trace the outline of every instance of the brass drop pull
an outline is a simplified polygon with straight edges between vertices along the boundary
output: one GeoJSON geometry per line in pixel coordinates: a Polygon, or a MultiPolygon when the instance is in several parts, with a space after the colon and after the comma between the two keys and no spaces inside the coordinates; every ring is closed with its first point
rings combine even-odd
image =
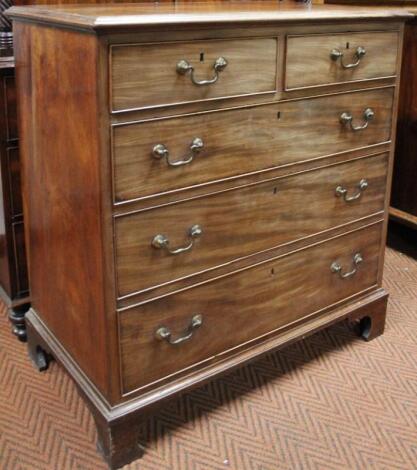
{"type": "Polygon", "coordinates": [[[212,84],[216,83],[219,77],[220,72],[224,70],[228,64],[226,59],[223,57],[218,57],[215,61],[213,65],[214,72],[215,74],[213,78],[204,80],[197,80],[194,75],[195,71],[194,67],[186,60],[180,60],[177,64],[176,69],[178,74],[183,75],[190,72],[190,77],[193,84],[199,86],[203,86],[212,84]]]}
{"type": "Polygon", "coordinates": [[[190,146],[191,154],[183,159],[174,161],[170,160],[169,151],[164,144],[158,144],[154,146],[152,150],[152,154],[154,158],[159,159],[165,158],[168,166],[172,167],[176,167],[185,165],[191,163],[196,155],[203,149],[204,145],[202,139],[198,138],[194,138],[190,146]]]}
{"type": "Polygon", "coordinates": [[[197,329],[201,326],[203,322],[203,318],[201,314],[198,314],[193,316],[189,325],[185,331],[183,335],[175,339],[172,338],[172,333],[168,327],[163,326],[157,329],[155,333],[155,338],[161,341],[166,341],[172,345],[177,345],[182,343],[190,339],[193,335],[196,329],[197,329]]]}
{"type": "Polygon", "coordinates": [[[330,53],[330,58],[334,61],[338,61],[336,60],[340,59],[340,64],[344,69],[348,69],[357,67],[360,63],[363,56],[365,56],[366,52],[365,48],[361,46],[358,46],[353,56],[357,59],[353,63],[345,64],[344,61],[344,53],[338,49],[337,48],[333,49],[330,53]]]}
{"type": "Polygon", "coordinates": [[[349,202],[347,203],[360,199],[363,193],[368,187],[368,183],[366,179],[361,179],[357,186],[357,190],[352,196],[348,196],[348,190],[342,186],[337,186],[335,190],[335,195],[338,197],[343,197],[344,201],[349,202]]]}
{"type": "Polygon", "coordinates": [[[351,113],[347,112],[343,112],[340,116],[340,122],[345,125],[348,125],[352,131],[359,131],[367,128],[369,124],[370,121],[374,119],[375,115],[374,111],[370,108],[366,108],[363,113],[364,122],[362,125],[358,125],[358,126],[353,125],[353,117],[351,113]]]}
{"type": "Polygon", "coordinates": [[[342,272],[342,266],[337,262],[336,261],[332,263],[330,268],[333,273],[337,273],[341,279],[347,279],[355,275],[358,269],[359,264],[363,263],[363,258],[361,254],[362,253],[356,253],[353,257],[353,263],[354,267],[351,271],[347,272],[342,272]]]}
{"type": "Polygon", "coordinates": [[[173,249],[169,248],[170,241],[165,235],[161,234],[157,234],[153,239],[151,244],[154,248],[161,249],[165,249],[170,255],[176,255],[188,251],[193,247],[195,239],[200,237],[203,234],[201,226],[196,224],[191,227],[188,231],[188,235],[191,239],[190,243],[186,246],[173,249]]]}

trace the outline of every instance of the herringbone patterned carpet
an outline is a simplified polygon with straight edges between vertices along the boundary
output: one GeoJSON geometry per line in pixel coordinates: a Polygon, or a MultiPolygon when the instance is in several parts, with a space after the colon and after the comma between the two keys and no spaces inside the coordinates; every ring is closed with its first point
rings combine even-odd
{"type": "MultiPolygon", "coordinates": [[[[385,286],[391,293],[386,334],[369,344],[358,339],[346,324],[340,324],[261,360],[174,402],[148,423],[148,452],[143,459],[126,467],[130,470],[246,470],[417,469],[417,261],[389,248],[386,259],[385,286]]],[[[106,468],[95,451],[95,431],[92,419],[67,375],[54,364],[43,374],[37,373],[29,362],[23,345],[10,336],[4,306],[1,310],[0,381],[0,468],[10,470],[25,469],[48,470],[98,470],[106,468]]]]}

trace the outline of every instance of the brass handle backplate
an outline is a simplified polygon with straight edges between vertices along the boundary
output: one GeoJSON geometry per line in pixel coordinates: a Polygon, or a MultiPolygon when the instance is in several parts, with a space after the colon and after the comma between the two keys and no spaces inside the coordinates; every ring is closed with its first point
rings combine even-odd
{"type": "Polygon", "coordinates": [[[203,232],[201,226],[196,224],[191,227],[188,231],[188,236],[192,239],[187,246],[171,249],[169,247],[170,242],[168,237],[162,234],[156,234],[151,243],[154,248],[161,249],[165,249],[170,255],[175,255],[191,250],[194,244],[195,239],[199,238],[203,232]]]}
{"type": "Polygon", "coordinates": [[[356,59],[354,62],[347,64],[344,63],[344,53],[340,50],[336,48],[334,49],[330,52],[330,58],[334,61],[340,60],[339,64],[340,62],[341,67],[345,69],[349,69],[357,67],[360,63],[363,56],[365,56],[366,52],[365,48],[361,46],[358,46],[355,51],[354,56],[356,59]]]}
{"type": "Polygon", "coordinates": [[[190,73],[190,77],[193,84],[199,86],[203,86],[212,84],[216,83],[219,77],[220,72],[224,70],[228,64],[227,60],[223,57],[218,57],[215,61],[213,65],[214,75],[212,79],[198,80],[195,77],[195,70],[193,66],[186,60],[182,59],[177,63],[176,68],[178,74],[183,75],[190,73]]]}
{"type": "Polygon", "coordinates": [[[185,331],[182,335],[175,339],[172,338],[172,334],[171,330],[167,327],[161,326],[163,327],[158,328],[155,334],[156,339],[162,341],[166,341],[172,345],[178,345],[190,339],[193,335],[196,329],[197,329],[201,326],[203,322],[203,318],[201,314],[198,314],[193,316],[190,323],[185,331]]]}
{"type": "Polygon", "coordinates": [[[335,195],[338,197],[343,197],[344,201],[348,202],[352,202],[356,200],[360,199],[363,193],[368,187],[368,183],[366,179],[361,179],[357,186],[357,190],[352,196],[348,196],[348,190],[342,186],[340,185],[336,187],[335,191],[335,195]]]}
{"type": "Polygon", "coordinates": [[[341,279],[347,279],[355,275],[358,270],[358,266],[363,262],[363,258],[361,254],[362,253],[356,253],[353,257],[353,266],[354,266],[352,270],[347,272],[343,272],[343,269],[340,263],[336,262],[336,261],[331,264],[330,268],[333,273],[337,273],[341,279]]]}
{"type": "Polygon", "coordinates": [[[359,131],[367,128],[370,122],[370,121],[374,119],[375,115],[374,111],[370,108],[366,108],[363,113],[364,124],[356,126],[353,123],[353,117],[351,113],[347,112],[343,112],[340,116],[340,122],[345,125],[349,126],[352,131],[359,131]]]}
{"type": "Polygon", "coordinates": [[[203,149],[204,145],[203,140],[197,137],[192,140],[190,147],[191,154],[188,156],[182,159],[174,161],[171,161],[168,148],[163,144],[156,144],[152,150],[152,154],[154,158],[159,159],[165,158],[168,166],[172,167],[176,167],[185,165],[191,163],[196,155],[203,149]]]}

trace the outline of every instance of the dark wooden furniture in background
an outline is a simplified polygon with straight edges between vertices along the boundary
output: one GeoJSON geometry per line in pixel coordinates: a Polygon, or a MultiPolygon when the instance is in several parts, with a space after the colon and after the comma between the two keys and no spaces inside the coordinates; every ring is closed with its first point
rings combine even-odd
{"type": "MultiPolygon", "coordinates": [[[[399,113],[398,117],[397,140],[394,165],[394,173],[391,198],[390,217],[394,220],[417,230],[417,20],[407,22],[404,35],[404,46],[402,68],[402,75],[403,79],[400,88],[399,113]]],[[[412,4],[407,6],[407,10],[417,14],[417,1],[415,1],[416,8],[412,8],[412,4]]]]}
{"type": "Polygon", "coordinates": [[[28,351],[40,369],[46,369],[49,355],[56,357],[74,379],[92,411],[98,430],[99,448],[113,469],[138,457],[144,451],[137,439],[143,417],[164,401],[263,354],[345,318],[360,320],[364,338],[373,339],[384,331],[387,294],[381,286],[393,158],[403,25],[407,12],[268,2],[212,2],[144,3],[128,6],[13,8],[19,100],[26,227],[29,246],[32,307],[27,315],[28,351]]]}
{"type": "Polygon", "coordinates": [[[25,314],[30,307],[28,275],[25,244],[20,169],[19,145],[17,119],[17,102],[12,43],[13,44],[11,22],[4,14],[5,10],[12,5],[12,0],[0,0],[0,238],[0,297],[6,304],[9,310],[9,317],[13,325],[12,331],[22,341],[26,340],[25,319],[25,314]]]}
{"type": "Polygon", "coordinates": [[[24,316],[29,307],[29,290],[24,233],[22,200],[20,174],[19,147],[17,123],[16,94],[13,59],[8,62],[0,60],[0,171],[1,175],[0,188],[0,294],[9,309],[9,317],[13,325],[13,331],[21,341],[26,339],[24,316]]]}

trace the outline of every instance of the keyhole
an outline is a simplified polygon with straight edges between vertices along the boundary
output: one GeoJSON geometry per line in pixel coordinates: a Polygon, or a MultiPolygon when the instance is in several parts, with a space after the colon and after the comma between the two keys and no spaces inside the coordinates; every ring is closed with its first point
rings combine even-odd
{"type": "Polygon", "coordinates": [[[271,270],[271,275],[274,275],[275,274],[275,270],[273,267],[271,270]]]}
{"type": "Polygon", "coordinates": [[[350,44],[348,41],[346,44],[346,49],[349,49],[350,45],[350,44]]]}
{"type": "Polygon", "coordinates": [[[204,62],[204,52],[201,52],[200,55],[200,62],[204,62]]]}
{"type": "Polygon", "coordinates": [[[277,113],[277,119],[280,120],[281,118],[281,113],[279,110],[277,113]]]}
{"type": "Polygon", "coordinates": [[[273,194],[277,194],[278,193],[278,189],[279,188],[275,187],[273,189],[273,194]]]}

